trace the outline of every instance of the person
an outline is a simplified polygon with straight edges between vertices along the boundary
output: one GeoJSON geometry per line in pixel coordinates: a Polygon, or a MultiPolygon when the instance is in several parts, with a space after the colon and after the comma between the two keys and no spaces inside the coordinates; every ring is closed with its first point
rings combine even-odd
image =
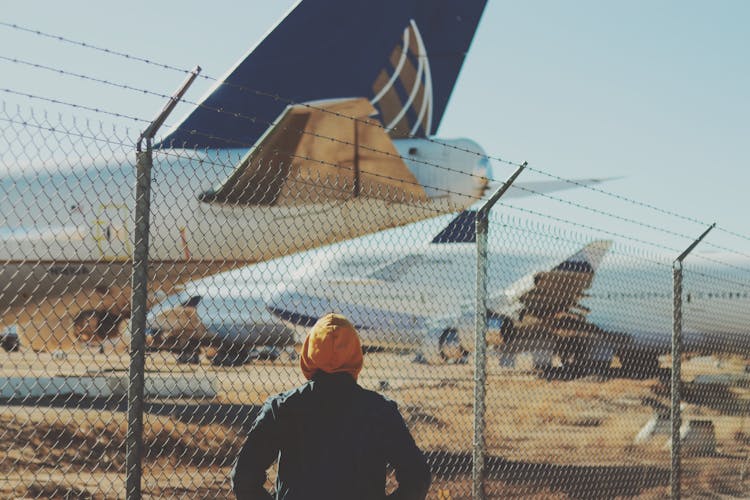
{"type": "Polygon", "coordinates": [[[385,499],[387,463],[395,470],[398,488],[386,498],[397,499],[424,499],[430,484],[430,472],[424,456],[415,443],[395,403],[374,391],[366,390],[356,383],[363,363],[363,355],[359,336],[350,322],[343,315],[329,314],[319,319],[307,334],[300,356],[300,367],[308,382],[295,389],[270,397],[262,407],[248,434],[231,473],[232,489],[238,499],[274,498],[264,487],[266,471],[278,457],[275,499],[385,499]]]}

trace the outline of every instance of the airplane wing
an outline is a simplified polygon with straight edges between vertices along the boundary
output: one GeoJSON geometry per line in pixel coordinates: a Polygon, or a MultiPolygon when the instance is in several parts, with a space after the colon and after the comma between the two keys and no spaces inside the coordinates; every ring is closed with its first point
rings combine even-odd
{"type": "Polygon", "coordinates": [[[200,197],[202,202],[242,205],[267,205],[286,206],[347,199],[363,196],[393,201],[426,201],[427,194],[401,158],[388,134],[378,121],[369,119],[377,111],[366,98],[351,98],[288,106],[276,121],[249,151],[226,180],[200,197]]]}
{"type": "Polygon", "coordinates": [[[588,312],[587,308],[579,303],[592,284],[596,271],[604,257],[611,247],[612,242],[607,240],[597,240],[589,244],[551,269],[528,274],[517,281],[503,291],[505,302],[510,303],[517,309],[517,318],[531,317],[541,320],[548,320],[566,314],[583,320],[588,312]]]}

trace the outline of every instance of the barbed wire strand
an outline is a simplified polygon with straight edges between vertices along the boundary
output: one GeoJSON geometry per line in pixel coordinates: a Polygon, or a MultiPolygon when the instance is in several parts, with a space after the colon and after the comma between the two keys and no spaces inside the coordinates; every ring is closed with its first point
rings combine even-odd
{"type": "MultiPolygon", "coordinates": [[[[505,206],[514,210],[575,227],[604,234],[618,238],[624,241],[628,241],[637,243],[673,253],[677,253],[678,249],[609,230],[561,218],[526,208],[519,207],[500,202],[505,206]]],[[[38,129],[96,141],[123,147],[131,147],[129,143],[107,140],[97,136],[63,131],[55,127],[39,125],[0,117],[0,121],[26,126],[38,129]]],[[[445,210],[400,199],[397,203],[433,213],[437,216],[448,215],[445,210]]],[[[750,272],[749,270],[700,254],[695,254],[698,258],[741,271],[750,272]]],[[[337,192],[349,192],[335,187],[310,184],[319,189],[330,190],[337,192]]],[[[159,150],[158,154],[180,158],[185,156],[166,150],[159,150]]],[[[742,284],[736,281],[703,273],[703,275],[735,284],[742,284]]],[[[226,165],[201,158],[203,164],[226,167],[226,165]]],[[[667,266],[668,264],[639,256],[640,259],[667,266]]],[[[297,157],[312,162],[326,163],[309,157],[297,157]]],[[[493,225],[503,227],[509,226],[507,222],[500,223],[491,221],[493,225]]],[[[350,168],[331,164],[327,165],[347,170],[350,168]]],[[[298,180],[299,184],[305,184],[305,181],[298,180]]],[[[337,200],[342,204],[348,200],[337,200]]],[[[556,239],[560,239],[559,235],[554,237],[556,239]]],[[[517,227],[520,231],[524,228],[517,227]]]]}
{"type": "MultiPolygon", "coordinates": [[[[110,49],[81,41],[6,22],[0,22],[0,26],[34,34],[43,37],[97,51],[107,54],[121,57],[157,67],[186,74],[190,73],[191,69],[182,68],[124,52],[110,49]]],[[[533,166],[527,164],[527,170],[538,174],[610,197],[637,206],[699,225],[708,226],[707,222],[656,206],[652,204],[631,198],[573,180],[564,178],[533,166]]],[[[200,78],[216,82],[242,90],[285,102],[290,105],[302,105],[319,111],[354,120],[361,120],[355,117],[351,117],[325,109],[316,107],[306,103],[298,103],[275,94],[220,80],[215,77],[205,74],[199,74],[200,78]]],[[[471,150],[425,137],[424,139],[442,146],[479,156],[483,155],[471,150]]],[[[508,165],[518,167],[522,162],[511,161],[496,155],[486,154],[488,158],[508,165]]],[[[750,235],[744,235],[717,225],[717,229],[725,233],[750,242],[750,235]]]]}
{"type": "MultiPolygon", "coordinates": [[[[496,182],[496,180],[488,177],[438,164],[414,157],[405,158],[392,152],[370,147],[365,144],[349,142],[341,139],[320,134],[303,129],[294,129],[300,134],[326,140],[348,146],[356,146],[364,150],[403,160],[408,160],[412,162],[471,177],[496,182]]],[[[0,55],[0,60],[53,72],[60,75],[73,77],[106,85],[121,89],[166,99],[171,99],[169,95],[108,80],[68,71],[66,70],[19,59],[0,55]]],[[[272,121],[256,116],[250,116],[209,106],[203,103],[192,101],[183,97],[179,101],[210,111],[227,115],[254,123],[261,123],[273,128],[278,125],[279,121],[272,121]]],[[[361,121],[372,128],[382,128],[379,123],[371,121],[361,121]]],[[[176,126],[174,130],[182,130],[192,133],[197,131],[176,126]]],[[[353,118],[346,115],[336,114],[340,117],[353,118]]],[[[213,138],[226,142],[226,139],[214,137],[213,138]]],[[[311,107],[316,110],[320,111],[324,108],[311,107]]],[[[287,127],[282,127],[282,130],[291,130],[287,127]]]]}
{"type": "MultiPolygon", "coordinates": [[[[9,118],[0,117],[0,121],[4,122],[75,137],[83,138],[114,145],[125,147],[132,147],[132,144],[104,139],[96,136],[64,131],[56,127],[34,124],[9,118]]],[[[481,199],[473,195],[432,186],[426,186],[419,183],[381,174],[367,172],[366,175],[417,187],[423,187],[441,192],[471,199],[477,201],[481,199]]],[[[443,210],[428,205],[411,202],[401,199],[395,199],[389,198],[387,201],[425,210],[432,211],[437,215],[444,215],[456,211],[458,207],[449,207],[443,210]]],[[[290,153],[284,153],[293,158],[321,164],[340,170],[354,171],[354,167],[349,167],[340,165],[306,156],[294,155],[290,153]]],[[[179,158],[185,158],[185,156],[168,150],[156,150],[157,154],[179,158]]],[[[228,165],[201,158],[202,163],[227,169],[228,165]]],[[[315,184],[318,188],[333,190],[337,192],[345,192],[339,188],[315,184]]],[[[295,179],[294,182],[304,183],[304,179],[295,179]]]]}
{"type": "MultiPolygon", "coordinates": [[[[689,240],[694,237],[664,228],[571,201],[518,185],[517,189],[564,204],[580,209],[646,228],[689,240]]],[[[64,70],[0,55],[0,59],[14,63],[26,65],[60,74],[104,84],[135,92],[152,95],[164,99],[170,99],[168,95],[114,82],[64,70]]],[[[80,105],[55,99],[38,96],[9,89],[0,89],[5,92],[52,103],[66,105],[74,108],[103,113],[111,116],[124,118],[144,122],[148,120],[80,105]]],[[[404,160],[401,156],[382,150],[318,134],[301,129],[292,132],[309,135],[319,139],[323,139],[354,147],[360,147],[365,150],[404,160]]],[[[228,113],[232,115],[255,123],[259,121],[269,126],[277,126],[279,122],[268,122],[257,117],[251,117],[236,113],[229,112],[184,99],[184,102],[218,112],[228,113]]],[[[430,166],[452,172],[470,175],[463,171],[416,159],[410,157],[410,160],[430,166]]],[[[707,246],[750,258],[749,254],[726,247],[707,242],[707,246]]],[[[212,135],[206,134],[192,129],[191,133],[213,139],[228,140],[212,135]]],[[[251,148],[252,144],[233,141],[238,147],[251,148]]],[[[487,179],[497,183],[497,179],[487,179]]],[[[285,130],[291,130],[287,127],[281,127],[285,130]]]]}
{"type": "Polygon", "coordinates": [[[149,123],[149,120],[133,116],[110,111],[99,108],[91,107],[70,102],[36,95],[5,88],[0,88],[0,92],[27,98],[31,100],[37,100],[57,105],[60,105],[73,108],[119,118],[123,118],[143,123],[149,123]]]}
{"type": "MultiPolygon", "coordinates": [[[[566,200],[520,186],[515,186],[519,189],[585,210],[616,219],[683,238],[690,239],[688,236],[642,222],[566,200]]],[[[0,89],[0,91],[71,107],[75,109],[81,109],[113,116],[122,117],[144,122],[149,122],[147,120],[111,112],[97,108],[92,108],[72,103],[7,89],[0,89]]],[[[444,188],[426,185],[372,172],[367,172],[368,175],[417,187],[430,189],[452,195],[469,198],[476,202],[481,200],[481,197],[444,188]]],[[[343,170],[350,170],[354,173],[354,167],[346,167],[330,162],[306,156],[295,155],[290,152],[281,151],[292,158],[316,163],[343,170]]],[[[607,232],[610,234],[627,239],[677,253],[677,249],[657,245],[638,238],[627,237],[621,233],[607,232]]],[[[695,254],[702,258],[747,272],[750,270],[731,264],[706,257],[701,254],[695,254]]],[[[247,148],[253,146],[248,143],[232,140],[238,147],[247,148]]],[[[748,255],[728,248],[718,247],[726,251],[747,257],[748,255]]],[[[197,135],[202,135],[208,138],[217,139],[218,137],[196,131],[191,131],[197,135]]],[[[545,214],[531,210],[527,211],[541,217],[545,214]]],[[[594,230],[606,232],[606,230],[598,229],[591,226],[581,226],[594,230]]],[[[545,215],[559,221],[566,221],[557,217],[545,215]]]]}
{"type": "MultiPolygon", "coordinates": [[[[678,255],[682,250],[672,247],[612,231],[558,217],[553,215],[543,213],[528,208],[515,206],[501,200],[499,203],[503,206],[522,212],[563,223],[576,227],[605,234],[626,240],[646,245],[664,251],[668,251],[674,255],[678,255]]],[[[705,254],[695,253],[694,257],[735,269],[750,274],[750,269],[725,262],[711,257],[705,254]]]]}

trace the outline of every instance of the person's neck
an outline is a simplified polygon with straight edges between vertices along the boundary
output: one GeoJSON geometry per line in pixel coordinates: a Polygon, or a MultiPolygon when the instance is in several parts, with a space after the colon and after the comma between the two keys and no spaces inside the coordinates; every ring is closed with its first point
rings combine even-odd
{"type": "Polygon", "coordinates": [[[346,385],[354,384],[357,382],[348,372],[329,373],[319,370],[312,378],[313,381],[320,383],[332,383],[346,385]]]}

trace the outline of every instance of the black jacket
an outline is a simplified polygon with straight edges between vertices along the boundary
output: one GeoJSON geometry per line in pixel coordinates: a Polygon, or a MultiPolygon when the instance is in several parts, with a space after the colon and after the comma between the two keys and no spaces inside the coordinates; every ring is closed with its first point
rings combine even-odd
{"type": "Polygon", "coordinates": [[[276,499],[346,499],[385,499],[386,463],[395,469],[400,488],[388,498],[405,499],[424,499],[430,483],[429,470],[423,455],[417,447],[400,414],[395,403],[375,392],[363,389],[347,373],[331,374],[319,372],[312,380],[293,390],[269,398],[264,404],[251,429],[232,472],[232,487],[237,499],[273,499],[263,487],[266,477],[266,470],[278,457],[279,463],[276,485],[276,499]]]}

